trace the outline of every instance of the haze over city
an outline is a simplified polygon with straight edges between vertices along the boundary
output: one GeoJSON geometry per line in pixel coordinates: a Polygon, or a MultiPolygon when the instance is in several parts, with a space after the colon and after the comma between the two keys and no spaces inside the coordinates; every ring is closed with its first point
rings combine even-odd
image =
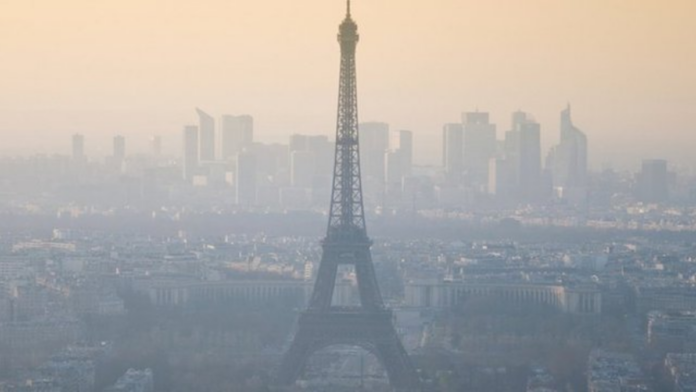
{"type": "MultiPolygon", "coordinates": [[[[590,166],[599,169],[603,164],[635,169],[642,158],[669,158],[674,164],[693,167],[689,148],[696,143],[693,114],[696,95],[695,3],[687,0],[649,1],[551,1],[547,0],[479,2],[446,0],[431,2],[377,0],[353,5],[361,15],[361,48],[358,65],[361,121],[387,121],[396,129],[412,129],[416,142],[416,164],[439,163],[441,126],[458,119],[461,111],[488,111],[500,134],[510,127],[509,112],[520,109],[533,114],[541,126],[543,151],[558,141],[558,112],[569,102],[573,103],[575,120],[591,139],[590,166]]],[[[146,3],[131,0],[95,2],[85,0],[47,1],[3,1],[0,17],[0,47],[4,53],[0,69],[0,134],[6,135],[2,154],[69,152],[68,136],[73,133],[85,134],[94,155],[108,155],[111,134],[125,134],[133,150],[145,151],[149,135],[162,134],[166,151],[180,152],[180,126],[196,121],[192,107],[202,107],[214,113],[248,113],[255,116],[258,141],[285,141],[289,133],[333,134],[338,56],[331,30],[343,5],[338,1],[277,1],[244,3],[216,0],[192,2],[146,3]]]]}
{"type": "Polygon", "coordinates": [[[694,392],[696,388],[696,171],[693,161],[696,53],[693,2],[513,0],[423,3],[349,0],[234,4],[228,0],[183,2],[5,0],[0,11],[0,205],[0,392],[694,392]]]}

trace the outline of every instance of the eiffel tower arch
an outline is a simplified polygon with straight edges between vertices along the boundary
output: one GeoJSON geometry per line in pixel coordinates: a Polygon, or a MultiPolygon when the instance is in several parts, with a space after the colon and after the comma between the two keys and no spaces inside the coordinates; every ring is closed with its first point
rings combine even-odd
{"type": "Polygon", "coordinates": [[[352,19],[348,0],[346,16],[339,28],[338,40],[340,44],[341,55],[335,157],[329,219],[326,236],[322,243],[323,252],[308,308],[299,316],[297,332],[290,347],[284,356],[277,377],[279,385],[291,385],[300,377],[311,355],[325,347],[337,345],[348,345],[360,347],[375,355],[386,370],[391,386],[398,391],[420,391],[420,380],[394,328],[392,312],[386,308],[380,293],[370,250],[372,243],[367,235],[364,212],[360,166],[355,55],[355,50],[359,37],[356,24],[352,19]],[[351,307],[332,306],[332,301],[339,265],[354,266],[361,306],[351,307]]]}

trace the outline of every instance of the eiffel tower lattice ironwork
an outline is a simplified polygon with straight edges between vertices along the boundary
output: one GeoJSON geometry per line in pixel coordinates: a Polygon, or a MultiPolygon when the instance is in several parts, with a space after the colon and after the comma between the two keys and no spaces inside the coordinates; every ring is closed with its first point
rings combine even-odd
{"type": "Polygon", "coordinates": [[[348,0],[347,14],[339,29],[338,39],[341,50],[341,60],[333,185],[327,234],[322,243],[323,252],[308,309],[300,315],[296,335],[281,364],[277,381],[282,385],[291,385],[301,375],[310,356],[320,349],[335,345],[349,345],[361,347],[374,354],[385,368],[392,387],[400,391],[420,390],[419,378],[393,326],[393,314],[385,306],[378,287],[370,250],[372,243],[366,232],[360,168],[355,55],[355,49],[359,38],[356,24],[350,15],[350,0],[348,0]],[[361,305],[354,307],[343,307],[331,306],[339,264],[354,266],[361,305]]]}

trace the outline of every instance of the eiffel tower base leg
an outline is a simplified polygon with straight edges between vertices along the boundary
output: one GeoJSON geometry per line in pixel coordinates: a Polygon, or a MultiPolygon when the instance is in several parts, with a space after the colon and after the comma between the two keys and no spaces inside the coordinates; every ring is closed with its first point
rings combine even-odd
{"type": "Polygon", "coordinates": [[[361,347],[376,356],[385,368],[391,385],[397,391],[420,391],[420,383],[417,374],[392,325],[392,313],[388,311],[366,312],[361,310],[347,311],[332,310],[328,312],[315,312],[307,311],[300,316],[298,331],[290,348],[286,353],[277,375],[277,383],[282,386],[292,385],[301,375],[311,355],[326,347],[337,345],[347,345],[361,347]]]}

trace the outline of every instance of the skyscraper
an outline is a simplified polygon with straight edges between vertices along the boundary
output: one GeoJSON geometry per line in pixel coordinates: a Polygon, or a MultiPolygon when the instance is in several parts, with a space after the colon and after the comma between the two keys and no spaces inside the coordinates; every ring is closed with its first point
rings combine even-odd
{"type": "Polygon", "coordinates": [[[389,145],[390,150],[399,151],[402,166],[401,170],[404,176],[408,176],[412,174],[413,160],[413,133],[408,130],[399,130],[391,132],[391,139],[389,145]]]}
{"type": "Polygon", "coordinates": [[[514,193],[517,189],[516,180],[514,176],[513,161],[505,157],[495,157],[490,159],[489,164],[489,179],[487,187],[487,192],[491,195],[495,195],[499,201],[508,201],[514,198],[514,193]]]}
{"type": "Polygon", "coordinates": [[[333,154],[336,146],[329,141],[328,137],[323,135],[310,135],[292,134],[289,140],[288,148],[290,159],[290,180],[292,186],[304,188],[304,190],[292,189],[294,190],[284,189],[284,195],[291,194],[302,195],[302,198],[309,197],[314,205],[322,205],[329,196],[333,163],[333,154]]]}
{"type": "Polygon", "coordinates": [[[199,118],[199,160],[205,162],[215,161],[215,150],[216,147],[215,142],[215,122],[214,118],[205,112],[198,108],[195,108],[199,118]]]}
{"type": "Polygon", "coordinates": [[[496,156],[489,159],[488,168],[488,183],[487,190],[489,194],[495,195],[497,200],[503,202],[517,202],[520,195],[520,176],[521,130],[522,126],[527,120],[527,114],[518,110],[511,115],[511,129],[505,132],[505,137],[497,148],[496,156]]]}
{"type": "MultiPolygon", "coordinates": [[[[294,134],[290,136],[288,148],[290,155],[291,173],[291,177],[299,176],[303,177],[302,171],[309,170],[309,173],[305,173],[311,181],[311,187],[321,190],[325,189],[330,183],[330,179],[334,148],[333,143],[330,143],[327,136],[321,135],[310,135],[294,134]],[[299,161],[293,163],[293,155],[296,151],[309,154],[300,154],[296,157],[299,161]],[[301,162],[307,162],[313,162],[309,168],[301,162]],[[311,154],[311,161],[309,157],[311,154]]],[[[293,179],[292,182],[293,186],[298,186],[293,179]]]]}
{"type": "Polygon", "coordinates": [[[443,128],[443,163],[445,175],[449,182],[455,183],[459,184],[462,178],[463,162],[464,133],[462,124],[456,123],[445,124],[443,128]]]}
{"type": "Polygon", "coordinates": [[[389,148],[385,154],[384,163],[385,161],[385,195],[383,203],[385,206],[391,201],[393,205],[399,204],[403,190],[404,178],[409,177],[412,173],[413,151],[413,136],[411,131],[403,130],[390,132],[389,148]]]}
{"type": "Polygon", "coordinates": [[[526,121],[516,124],[519,137],[519,166],[518,173],[520,194],[525,201],[537,201],[542,194],[541,183],[541,159],[540,124],[528,117],[526,121]]]}
{"type": "Polygon", "coordinates": [[[198,169],[199,164],[198,155],[198,126],[186,126],[183,131],[183,178],[188,181],[192,180],[198,169]]]}
{"type": "Polygon", "coordinates": [[[505,133],[504,148],[504,158],[507,162],[507,166],[509,170],[508,176],[513,182],[510,187],[517,190],[519,181],[520,142],[520,138],[519,125],[525,122],[527,118],[527,114],[521,111],[515,111],[511,117],[511,129],[505,133]]]}
{"type": "Polygon", "coordinates": [[[250,146],[253,142],[253,118],[248,115],[241,115],[237,116],[229,115],[223,115],[221,119],[221,158],[225,160],[233,159],[236,155],[245,148],[250,146]]]}
{"type": "Polygon", "coordinates": [[[295,151],[308,151],[308,142],[309,136],[301,134],[292,134],[289,139],[289,145],[288,143],[289,152],[291,153],[295,151]]]}
{"type": "Polygon", "coordinates": [[[587,179],[587,159],[588,154],[587,143],[587,138],[585,134],[573,125],[571,117],[571,108],[569,104],[561,113],[560,118],[560,141],[558,145],[553,148],[548,159],[552,173],[554,187],[566,189],[571,188],[585,188],[587,179]]]}
{"type": "Polygon", "coordinates": [[[462,114],[462,121],[464,129],[463,156],[463,169],[467,176],[469,185],[478,186],[485,185],[488,181],[488,170],[489,160],[495,155],[496,147],[496,128],[495,124],[490,124],[488,112],[468,112],[462,114]]]}
{"type": "Polygon", "coordinates": [[[72,156],[73,160],[77,161],[81,161],[85,159],[84,148],[84,136],[80,134],[74,134],[72,137],[72,156]]]}
{"type": "Polygon", "coordinates": [[[667,201],[669,197],[669,186],[667,165],[667,161],[662,159],[647,159],[642,161],[642,168],[637,182],[638,188],[638,199],[643,202],[648,203],[658,203],[667,201]]]}
{"type": "Polygon", "coordinates": [[[387,192],[392,193],[399,188],[403,178],[406,175],[404,169],[404,152],[399,149],[390,149],[385,154],[385,182],[387,185],[387,192]]]}
{"type": "Polygon", "coordinates": [[[512,129],[506,132],[505,139],[503,146],[504,159],[498,159],[489,166],[497,171],[489,180],[495,180],[495,184],[489,181],[489,189],[495,188],[497,193],[509,191],[522,201],[529,202],[539,200],[544,193],[542,183],[540,125],[528,113],[517,111],[512,114],[512,129]]]}

